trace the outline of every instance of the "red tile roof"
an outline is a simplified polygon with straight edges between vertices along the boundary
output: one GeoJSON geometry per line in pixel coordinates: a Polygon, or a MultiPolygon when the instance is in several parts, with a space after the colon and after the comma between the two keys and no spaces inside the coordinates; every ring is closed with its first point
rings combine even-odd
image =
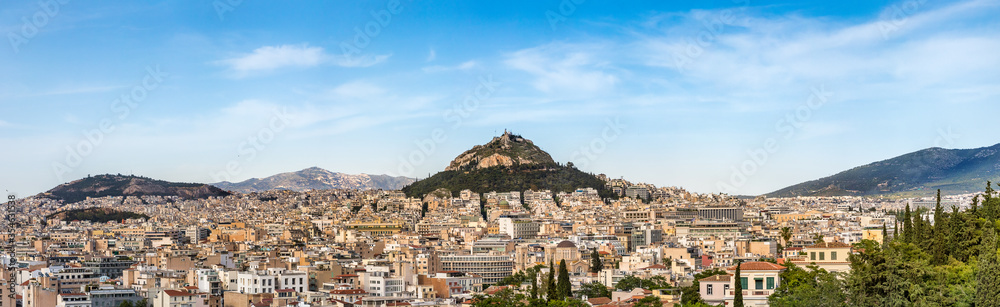
{"type": "Polygon", "coordinates": [[[164,290],[164,293],[169,296],[173,297],[186,296],[195,296],[196,294],[191,293],[183,291],[175,290],[164,290]]]}
{"type": "Polygon", "coordinates": [[[698,281],[705,282],[728,282],[732,279],[731,278],[732,275],[727,274],[724,274],[720,275],[716,275],[701,279],[698,281]]]}
{"type": "MultiPolygon", "coordinates": [[[[743,262],[740,266],[741,270],[757,271],[780,270],[786,269],[783,266],[768,262],[754,261],[756,262],[743,262]]],[[[735,271],[736,267],[732,266],[727,269],[731,271],[735,271]]]]}

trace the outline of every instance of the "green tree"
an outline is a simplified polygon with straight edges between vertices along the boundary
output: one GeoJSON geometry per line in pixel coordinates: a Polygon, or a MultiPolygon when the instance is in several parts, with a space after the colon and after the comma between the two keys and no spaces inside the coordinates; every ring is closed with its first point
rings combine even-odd
{"type": "Polygon", "coordinates": [[[537,276],[537,271],[534,277],[530,280],[532,280],[531,291],[531,298],[532,300],[536,300],[539,298],[537,276]]]}
{"type": "Polygon", "coordinates": [[[558,290],[556,286],[554,275],[556,269],[552,261],[550,261],[549,272],[547,279],[546,287],[547,291],[547,300],[551,301],[554,300],[558,300],[558,290]]]}
{"type": "Polygon", "coordinates": [[[133,301],[129,301],[125,300],[127,301],[123,301],[117,306],[120,307],[134,307],[134,306],[132,302],[133,301]]]}
{"type": "Polygon", "coordinates": [[[581,285],[581,289],[575,293],[580,296],[585,296],[588,298],[593,298],[604,297],[611,298],[611,291],[607,287],[600,283],[595,281],[590,283],[585,283],[581,285]]]}
{"type": "Polygon", "coordinates": [[[991,224],[984,228],[983,243],[979,254],[976,293],[976,307],[990,306],[991,307],[1000,306],[1000,301],[996,300],[1000,297],[1000,262],[998,264],[996,234],[991,224]]]}
{"type": "Polygon", "coordinates": [[[789,246],[790,240],[793,234],[792,231],[793,230],[789,227],[782,227],[780,230],[780,235],[783,240],[785,246],[789,246]]]}
{"type": "Polygon", "coordinates": [[[563,299],[572,296],[572,285],[570,281],[570,277],[568,271],[565,260],[561,260],[559,266],[559,274],[557,283],[558,295],[559,299],[563,299]]]}
{"type": "Polygon", "coordinates": [[[136,307],[145,307],[149,306],[146,298],[142,298],[134,304],[135,306],[136,307]]]}
{"type": "Polygon", "coordinates": [[[735,278],[735,285],[734,289],[735,293],[734,302],[734,307],[744,307],[743,296],[743,292],[742,292],[744,285],[742,285],[741,268],[741,263],[738,259],[736,262],[736,269],[733,278],[735,278]]]}
{"type": "Polygon", "coordinates": [[[873,241],[869,240],[863,240],[862,242],[855,244],[854,249],[861,251],[850,255],[848,258],[850,262],[851,273],[846,279],[846,288],[849,296],[854,304],[858,306],[881,306],[882,298],[886,296],[884,289],[885,283],[885,279],[886,259],[879,245],[873,241]]]}
{"type": "Polygon", "coordinates": [[[934,265],[941,265],[946,264],[948,260],[947,243],[947,234],[950,230],[945,219],[941,203],[941,189],[937,190],[936,204],[934,212],[934,218],[932,246],[932,256],[931,263],[934,265]]]}
{"type": "Polygon", "coordinates": [[[914,233],[913,228],[914,226],[912,221],[911,208],[908,202],[905,209],[904,218],[903,241],[907,243],[914,243],[914,233]]]}
{"type": "Polygon", "coordinates": [[[828,272],[812,265],[807,270],[792,264],[788,264],[787,269],[780,274],[781,284],[769,298],[769,305],[774,307],[807,306],[846,306],[847,298],[844,287],[844,283],[837,274],[828,272]]]}
{"type": "Polygon", "coordinates": [[[647,296],[637,301],[634,305],[633,303],[633,307],[663,307],[662,302],[659,297],[655,296],[647,296]]]}
{"type": "Polygon", "coordinates": [[[813,240],[815,244],[819,244],[824,242],[824,235],[821,233],[817,233],[813,234],[813,240]]]}
{"type": "Polygon", "coordinates": [[[600,253],[596,250],[598,249],[594,249],[591,254],[591,261],[590,272],[593,273],[599,273],[604,267],[600,253]]]}
{"type": "Polygon", "coordinates": [[[522,303],[528,299],[522,294],[518,294],[509,288],[501,290],[492,295],[475,295],[473,298],[473,302],[472,306],[477,307],[526,307],[524,303],[522,303]]]}

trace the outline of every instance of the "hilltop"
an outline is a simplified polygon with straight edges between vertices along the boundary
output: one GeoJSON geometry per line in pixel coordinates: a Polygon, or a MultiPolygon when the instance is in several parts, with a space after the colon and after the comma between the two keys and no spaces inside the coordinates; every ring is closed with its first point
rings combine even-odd
{"type": "Polygon", "coordinates": [[[578,188],[590,187],[598,190],[602,197],[611,198],[615,195],[606,187],[605,182],[594,175],[581,171],[570,165],[563,165],[554,161],[549,154],[527,139],[509,132],[505,133],[483,145],[478,145],[456,157],[445,170],[425,179],[416,182],[402,189],[409,197],[419,197],[440,189],[446,189],[454,193],[466,189],[479,193],[499,191],[550,190],[554,192],[570,192],[578,188]]]}
{"type": "Polygon", "coordinates": [[[62,201],[67,204],[84,200],[88,197],[94,198],[108,196],[176,196],[187,199],[198,199],[216,196],[226,196],[230,193],[209,185],[197,183],[178,183],[152,179],[140,176],[124,175],[106,175],[89,176],[85,178],[62,184],[46,192],[41,193],[38,196],[62,201]]]}
{"type": "Polygon", "coordinates": [[[938,188],[945,194],[961,194],[981,192],[985,186],[986,181],[997,181],[1000,177],[1000,144],[974,149],[954,149],[930,148],[906,154],[893,158],[853,168],[831,176],[790,186],[765,195],[773,197],[816,196],[853,196],[886,195],[912,197],[932,196],[938,188]]]}

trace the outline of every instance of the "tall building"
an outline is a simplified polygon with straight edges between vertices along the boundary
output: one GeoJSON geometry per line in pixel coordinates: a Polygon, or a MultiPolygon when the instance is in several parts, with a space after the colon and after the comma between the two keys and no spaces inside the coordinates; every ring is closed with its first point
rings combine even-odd
{"type": "Polygon", "coordinates": [[[475,274],[483,277],[483,283],[491,285],[496,283],[508,276],[513,275],[513,259],[508,255],[501,256],[483,255],[451,255],[451,256],[441,256],[441,263],[442,271],[456,271],[469,274],[475,274]]]}
{"type": "Polygon", "coordinates": [[[721,220],[735,221],[738,222],[743,220],[743,209],[738,207],[707,207],[703,208],[698,208],[698,217],[702,219],[721,220]]]}
{"type": "Polygon", "coordinates": [[[520,216],[502,216],[497,221],[499,225],[499,229],[500,233],[506,234],[512,239],[531,239],[536,237],[540,229],[540,224],[528,218],[520,216]]]}

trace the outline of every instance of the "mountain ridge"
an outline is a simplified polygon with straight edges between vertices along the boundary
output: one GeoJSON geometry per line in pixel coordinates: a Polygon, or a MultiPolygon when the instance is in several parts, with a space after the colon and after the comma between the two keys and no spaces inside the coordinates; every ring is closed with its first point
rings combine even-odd
{"type": "Polygon", "coordinates": [[[988,180],[996,181],[1000,176],[1000,144],[991,146],[969,149],[948,149],[933,147],[856,167],[825,177],[786,187],[764,195],[772,197],[817,196],[866,196],[887,195],[910,196],[930,196],[939,188],[946,194],[960,194],[980,192],[988,180]]]}
{"type": "Polygon", "coordinates": [[[214,186],[197,183],[186,183],[170,182],[132,175],[116,175],[107,174],[88,177],[61,184],[37,196],[41,197],[59,200],[66,204],[78,202],[86,199],[107,196],[176,196],[188,199],[206,198],[214,196],[226,196],[231,194],[214,186]]]}
{"type": "Polygon", "coordinates": [[[311,167],[298,171],[281,173],[262,178],[253,178],[239,182],[229,182],[225,181],[211,184],[221,189],[245,193],[273,190],[288,190],[297,191],[335,189],[355,189],[364,190],[369,189],[398,190],[415,180],[411,178],[382,175],[360,174],[356,175],[334,172],[317,167],[311,167]]]}

